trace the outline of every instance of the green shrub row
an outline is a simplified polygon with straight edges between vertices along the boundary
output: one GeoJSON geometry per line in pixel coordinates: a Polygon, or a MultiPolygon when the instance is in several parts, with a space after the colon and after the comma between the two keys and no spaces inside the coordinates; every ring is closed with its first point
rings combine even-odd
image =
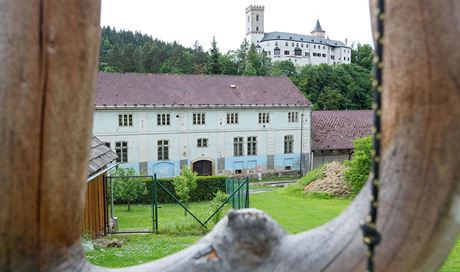
{"type": "MultiPolygon", "coordinates": [[[[209,201],[213,199],[218,190],[225,192],[225,184],[226,176],[199,176],[197,182],[197,188],[190,193],[190,202],[209,201]]],[[[175,201],[173,197],[165,190],[167,190],[175,197],[179,199],[174,189],[173,182],[173,178],[161,178],[157,180],[162,186],[158,184],[157,197],[158,204],[165,203],[174,203],[175,201]]],[[[141,204],[151,204],[153,199],[152,192],[152,182],[148,179],[136,179],[140,182],[144,182],[146,188],[145,193],[138,194],[136,198],[130,203],[141,204]]],[[[115,199],[115,204],[127,204],[122,199],[115,199]]],[[[114,182],[122,182],[114,180],[114,182]]]]}

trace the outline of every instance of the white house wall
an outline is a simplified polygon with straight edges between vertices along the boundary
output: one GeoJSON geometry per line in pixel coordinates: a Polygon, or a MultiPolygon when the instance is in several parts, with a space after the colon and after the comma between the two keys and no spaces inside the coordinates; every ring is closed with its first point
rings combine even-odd
{"type": "Polygon", "coordinates": [[[122,164],[127,167],[132,167],[138,171],[143,170],[151,174],[155,173],[160,176],[174,176],[179,174],[181,165],[188,164],[201,159],[212,160],[214,167],[214,174],[231,174],[240,168],[243,173],[256,171],[257,166],[261,166],[263,172],[286,170],[286,166],[290,166],[292,170],[299,170],[301,153],[300,141],[301,133],[301,115],[303,112],[303,148],[304,168],[309,165],[310,152],[311,118],[310,107],[296,108],[234,109],[124,109],[96,109],[94,116],[93,132],[102,142],[110,142],[111,147],[115,152],[115,141],[128,141],[128,163],[122,164]],[[157,140],[169,140],[169,161],[157,161],[157,140]],[[244,137],[244,156],[235,157],[233,153],[233,141],[234,137],[244,137]],[[247,156],[247,138],[251,136],[257,136],[257,156],[247,156]],[[133,127],[118,127],[118,114],[133,114],[133,127]],[[285,135],[294,135],[293,153],[284,155],[284,139],[285,135]],[[158,113],[169,113],[171,122],[170,126],[157,126],[157,117],[158,113]],[[193,113],[205,113],[206,125],[192,125],[193,113]],[[227,113],[239,113],[239,124],[226,124],[227,113]],[[266,112],[270,114],[269,124],[258,124],[258,112],[266,112]],[[298,122],[294,123],[288,122],[288,112],[298,112],[298,122]],[[198,138],[208,138],[208,148],[197,147],[198,138]]]}

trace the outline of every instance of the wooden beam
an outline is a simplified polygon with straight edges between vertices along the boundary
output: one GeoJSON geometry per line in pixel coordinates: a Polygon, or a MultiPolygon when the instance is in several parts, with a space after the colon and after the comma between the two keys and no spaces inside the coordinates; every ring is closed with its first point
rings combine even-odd
{"type": "Polygon", "coordinates": [[[87,177],[88,157],[95,79],[97,68],[100,29],[99,25],[100,1],[78,0],[61,1],[57,0],[0,0],[0,81],[0,149],[3,154],[0,158],[0,271],[72,270],[80,270],[86,266],[80,243],[80,233],[85,181],[87,177]]]}

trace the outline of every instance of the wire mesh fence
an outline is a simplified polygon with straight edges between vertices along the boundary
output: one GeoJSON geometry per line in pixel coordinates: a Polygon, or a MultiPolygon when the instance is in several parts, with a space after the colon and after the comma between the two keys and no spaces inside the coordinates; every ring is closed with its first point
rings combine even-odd
{"type": "Polygon", "coordinates": [[[221,177],[199,177],[196,188],[189,192],[189,198],[186,202],[178,196],[172,179],[157,179],[153,176],[108,176],[107,181],[107,189],[108,203],[107,207],[109,218],[108,233],[123,233],[140,232],[201,234],[206,232],[210,229],[231,209],[249,208],[249,190],[248,179],[236,179],[221,177]]]}

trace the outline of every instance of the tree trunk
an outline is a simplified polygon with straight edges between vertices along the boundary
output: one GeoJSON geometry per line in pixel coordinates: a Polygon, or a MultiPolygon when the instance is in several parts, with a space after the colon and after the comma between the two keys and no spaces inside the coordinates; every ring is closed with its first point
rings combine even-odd
{"type": "MultiPolygon", "coordinates": [[[[28,271],[43,270],[69,271],[104,270],[85,263],[80,243],[80,229],[89,145],[99,33],[99,2],[82,0],[14,1],[0,0],[0,64],[0,149],[4,153],[0,158],[1,185],[0,203],[0,270],[28,271]]],[[[376,271],[436,271],[448,255],[460,229],[460,170],[460,51],[454,50],[460,42],[460,2],[456,0],[406,0],[402,1],[388,1],[385,17],[385,42],[383,106],[383,149],[379,227],[383,236],[382,244],[376,248],[376,271]]],[[[196,244],[185,250],[157,261],[124,269],[133,271],[364,271],[366,254],[359,225],[368,213],[369,193],[367,187],[343,214],[325,226],[301,234],[289,235],[265,214],[251,209],[231,213],[217,224],[214,230],[196,244]]]]}

